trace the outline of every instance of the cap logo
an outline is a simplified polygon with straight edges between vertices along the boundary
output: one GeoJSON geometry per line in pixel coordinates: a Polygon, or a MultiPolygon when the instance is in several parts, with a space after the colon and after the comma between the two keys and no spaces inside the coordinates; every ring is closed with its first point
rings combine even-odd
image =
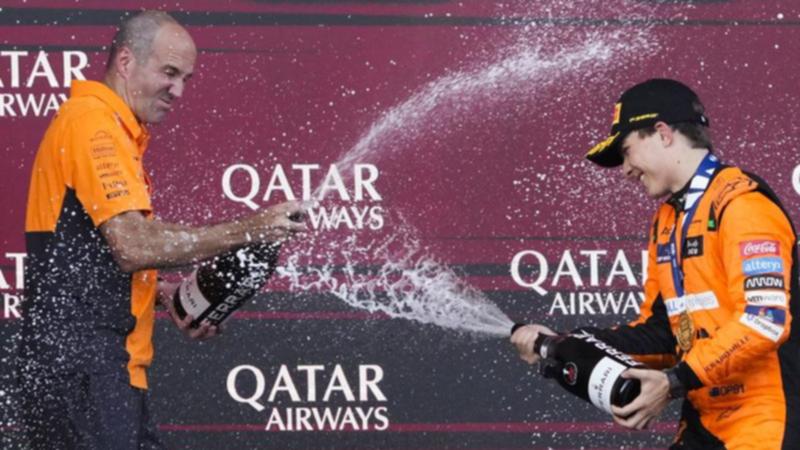
{"type": "Polygon", "coordinates": [[[628,122],[631,123],[650,119],[657,118],[659,114],[657,113],[648,113],[650,114],[645,114],[637,116],[631,117],[628,122]]]}
{"type": "Polygon", "coordinates": [[[616,125],[619,123],[621,114],[622,103],[616,103],[614,109],[612,124],[612,126],[616,125]]]}
{"type": "Polygon", "coordinates": [[[588,157],[601,152],[610,146],[614,140],[621,134],[617,132],[600,143],[596,145],[591,149],[589,151],[586,156],[588,157]]]}

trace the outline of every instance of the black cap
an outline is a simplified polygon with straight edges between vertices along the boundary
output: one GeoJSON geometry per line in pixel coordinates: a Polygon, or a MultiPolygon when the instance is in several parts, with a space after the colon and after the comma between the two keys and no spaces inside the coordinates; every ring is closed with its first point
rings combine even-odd
{"type": "Polygon", "coordinates": [[[601,166],[608,167],[620,166],[623,162],[623,158],[620,152],[620,145],[630,131],[654,126],[658,121],[670,124],[688,122],[709,126],[709,120],[705,115],[695,110],[695,103],[699,103],[699,98],[689,87],[677,81],[668,79],[650,79],[625,91],[615,105],[611,131],[610,136],[602,142],[593,147],[586,155],[587,159],[601,166]]]}

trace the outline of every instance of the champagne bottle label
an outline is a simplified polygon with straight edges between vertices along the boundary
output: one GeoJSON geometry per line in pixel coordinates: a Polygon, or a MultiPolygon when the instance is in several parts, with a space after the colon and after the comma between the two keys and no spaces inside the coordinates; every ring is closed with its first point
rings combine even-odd
{"type": "Polygon", "coordinates": [[[196,328],[203,321],[207,321],[212,325],[218,325],[224,321],[236,310],[260,291],[275,270],[279,254],[280,244],[264,244],[240,248],[214,258],[212,262],[202,265],[183,281],[174,296],[173,303],[178,317],[182,319],[189,313],[194,319],[191,326],[196,328]]]}
{"type": "Polygon", "coordinates": [[[211,305],[199,289],[197,281],[197,269],[190,276],[183,280],[178,289],[175,305],[180,317],[184,317],[188,314],[196,318],[200,317],[211,305]]]}
{"type": "Polygon", "coordinates": [[[606,355],[596,363],[591,372],[588,385],[588,393],[589,399],[593,405],[611,414],[612,397],[615,385],[620,376],[629,367],[607,356],[606,355]]]}
{"type": "Polygon", "coordinates": [[[630,367],[640,367],[641,364],[628,355],[607,344],[585,330],[577,330],[568,335],[548,336],[540,334],[534,345],[534,351],[543,358],[542,373],[546,378],[553,378],[567,391],[592,404],[596,407],[610,413],[612,405],[624,406],[638,396],[640,391],[640,380],[621,378],[622,373],[630,367]]]}

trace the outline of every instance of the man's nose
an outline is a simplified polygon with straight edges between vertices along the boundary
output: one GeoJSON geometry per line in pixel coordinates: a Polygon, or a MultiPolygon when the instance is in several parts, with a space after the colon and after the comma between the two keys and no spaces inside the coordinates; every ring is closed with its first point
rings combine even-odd
{"type": "Polygon", "coordinates": [[[621,167],[622,173],[625,178],[631,178],[633,174],[632,172],[633,172],[632,168],[628,162],[626,157],[625,159],[624,157],[621,167]]]}
{"type": "Polygon", "coordinates": [[[179,80],[172,83],[168,91],[170,95],[174,98],[179,98],[181,97],[185,87],[185,83],[181,80],[179,80]]]}

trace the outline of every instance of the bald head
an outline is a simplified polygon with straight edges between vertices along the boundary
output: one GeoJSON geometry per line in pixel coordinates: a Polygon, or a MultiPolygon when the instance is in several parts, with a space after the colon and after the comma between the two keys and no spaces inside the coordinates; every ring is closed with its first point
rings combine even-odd
{"type": "Polygon", "coordinates": [[[139,61],[145,61],[149,55],[154,38],[161,27],[166,24],[171,24],[181,27],[169,14],[161,11],[148,10],[139,13],[123,21],[112,40],[106,67],[109,68],[114,64],[115,58],[121,48],[125,47],[129,49],[139,61]]]}
{"type": "Polygon", "coordinates": [[[168,14],[158,11],[145,11],[126,20],[121,26],[113,41],[106,72],[105,81],[129,106],[141,123],[159,123],[172,108],[174,100],[181,97],[187,81],[192,75],[197,52],[195,45],[189,33],[168,14]]]}

